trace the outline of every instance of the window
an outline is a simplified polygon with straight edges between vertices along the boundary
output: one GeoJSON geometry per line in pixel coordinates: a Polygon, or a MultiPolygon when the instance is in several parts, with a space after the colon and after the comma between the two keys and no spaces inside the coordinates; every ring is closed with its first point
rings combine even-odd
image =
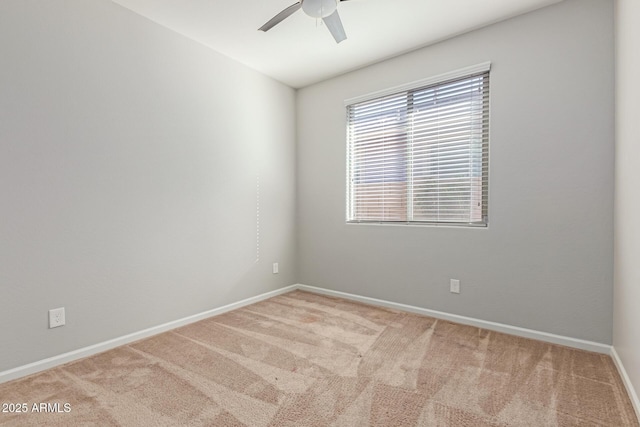
{"type": "Polygon", "coordinates": [[[489,80],[488,64],[483,64],[482,70],[443,79],[416,87],[356,102],[347,101],[347,222],[358,222],[486,226],[488,219],[489,80]]]}

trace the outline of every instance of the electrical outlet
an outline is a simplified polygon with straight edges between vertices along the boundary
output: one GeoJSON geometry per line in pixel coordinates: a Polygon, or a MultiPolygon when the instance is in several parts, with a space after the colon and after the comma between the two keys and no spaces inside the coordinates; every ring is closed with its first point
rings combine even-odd
{"type": "Polygon", "coordinates": [[[279,272],[279,267],[278,263],[273,263],[273,268],[272,270],[273,274],[278,274],[279,272]]]}
{"type": "Polygon", "coordinates": [[[65,324],[65,307],[49,310],[49,329],[62,326],[66,325],[65,324]]]}
{"type": "Polygon", "coordinates": [[[460,280],[454,279],[450,279],[450,292],[453,293],[459,294],[460,292],[460,280]]]}

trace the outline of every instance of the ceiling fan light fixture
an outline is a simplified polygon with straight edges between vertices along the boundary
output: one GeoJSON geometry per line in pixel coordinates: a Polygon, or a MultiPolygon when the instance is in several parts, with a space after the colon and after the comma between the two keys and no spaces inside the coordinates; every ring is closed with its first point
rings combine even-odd
{"type": "Polygon", "coordinates": [[[329,16],[335,12],[337,8],[337,0],[302,0],[302,8],[305,14],[312,17],[317,19],[322,18],[329,16]]]}

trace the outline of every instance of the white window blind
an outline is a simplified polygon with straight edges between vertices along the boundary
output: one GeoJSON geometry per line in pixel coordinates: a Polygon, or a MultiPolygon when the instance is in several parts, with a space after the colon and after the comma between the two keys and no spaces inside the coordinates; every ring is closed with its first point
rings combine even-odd
{"type": "Polygon", "coordinates": [[[390,222],[485,226],[488,221],[489,92],[489,70],[352,104],[347,106],[348,141],[347,178],[347,222],[390,222]]]}

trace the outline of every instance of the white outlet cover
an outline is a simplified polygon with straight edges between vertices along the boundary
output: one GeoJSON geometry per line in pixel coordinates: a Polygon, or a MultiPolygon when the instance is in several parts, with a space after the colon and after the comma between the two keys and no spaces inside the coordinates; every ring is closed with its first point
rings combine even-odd
{"type": "Polygon", "coordinates": [[[459,294],[460,292],[460,280],[454,279],[450,279],[450,292],[459,294]]]}
{"type": "Polygon", "coordinates": [[[49,328],[53,328],[57,327],[64,326],[66,322],[65,315],[65,311],[64,307],[60,308],[54,309],[49,310],[49,328]]]}
{"type": "Polygon", "coordinates": [[[273,263],[273,274],[278,274],[279,272],[279,267],[278,263],[273,263]]]}

